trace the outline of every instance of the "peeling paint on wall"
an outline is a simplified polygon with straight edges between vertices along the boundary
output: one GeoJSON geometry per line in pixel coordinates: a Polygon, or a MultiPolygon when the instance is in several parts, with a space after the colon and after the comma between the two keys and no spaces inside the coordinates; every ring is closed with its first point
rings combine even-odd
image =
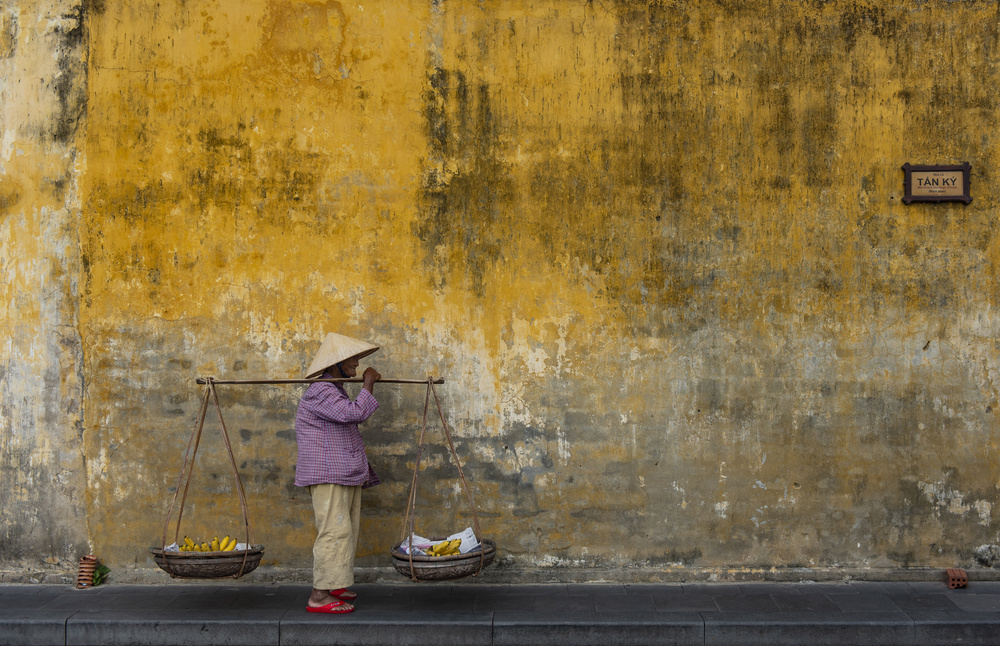
{"type": "Polygon", "coordinates": [[[991,524],[992,503],[985,500],[972,500],[965,502],[968,495],[950,488],[944,483],[935,483],[919,482],[918,486],[930,503],[936,505],[941,511],[960,516],[966,516],[971,512],[978,516],[980,523],[987,527],[991,524]]]}
{"type": "Polygon", "coordinates": [[[3,484],[0,500],[0,569],[44,570],[64,565],[89,549],[86,510],[87,485],[84,477],[81,344],[79,329],[78,230],[80,215],[78,188],[79,158],[75,139],[82,126],[86,81],[80,4],[76,2],[14,3],[0,7],[0,273],[5,277],[0,292],[0,477],[3,484]]]}

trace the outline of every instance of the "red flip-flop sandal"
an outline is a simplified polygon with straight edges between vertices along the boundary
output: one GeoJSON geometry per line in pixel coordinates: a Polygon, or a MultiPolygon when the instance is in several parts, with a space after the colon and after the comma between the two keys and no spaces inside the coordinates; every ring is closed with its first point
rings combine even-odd
{"type": "Polygon", "coordinates": [[[354,600],[358,597],[356,593],[345,588],[335,590],[330,590],[329,593],[331,596],[335,597],[340,600],[349,602],[354,600]]]}
{"type": "Polygon", "coordinates": [[[354,611],[354,607],[345,601],[339,600],[323,606],[315,607],[307,606],[307,612],[330,614],[339,614],[352,612],[354,611]]]}

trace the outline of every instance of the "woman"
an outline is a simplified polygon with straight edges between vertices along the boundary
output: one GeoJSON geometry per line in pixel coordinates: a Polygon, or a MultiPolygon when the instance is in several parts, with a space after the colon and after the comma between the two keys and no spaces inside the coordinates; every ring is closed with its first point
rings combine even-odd
{"type": "MultiPolygon", "coordinates": [[[[358,425],[370,417],[379,406],[373,395],[373,385],[382,376],[370,366],[363,373],[363,386],[356,399],[352,401],[340,383],[316,382],[308,387],[300,401],[295,424],[298,449],[295,484],[307,488],[312,500],[317,530],[313,549],[314,561],[313,587],[307,606],[309,612],[336,614],[353,611],[356,594],[348,589],[354,582],[354,562],[360,522],[361,489],[381,483],[368,461],[358,425]]],[[[326,337],[308,371],[307,378],[350,378],[356,376],[360,359],[378,350],[377,346],[331,332],[326,337]]]]}

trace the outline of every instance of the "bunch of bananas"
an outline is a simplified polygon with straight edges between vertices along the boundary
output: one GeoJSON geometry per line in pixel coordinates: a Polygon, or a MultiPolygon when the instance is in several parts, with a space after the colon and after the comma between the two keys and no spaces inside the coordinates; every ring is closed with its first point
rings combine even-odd
{"type": "Polygon", "coordinates": [[[458,552],[461,545],[461,539],[454,539],[452,540],[443,541],[434,545],[427,550],[427,553],[432,556],[446,556],[460,553],[458,552]]]}
{"type": "Polygon", "coordinates": [[[227,535],[220,541],[217,536],[213,538],[211,542],[204,542],[198,543],[194,541],[187,536],[184,537],[184,543],[178,548],[183,552],[202,552],[225,551],[233,551],[237,544],[236,538],[231,538],[227,535]]]}

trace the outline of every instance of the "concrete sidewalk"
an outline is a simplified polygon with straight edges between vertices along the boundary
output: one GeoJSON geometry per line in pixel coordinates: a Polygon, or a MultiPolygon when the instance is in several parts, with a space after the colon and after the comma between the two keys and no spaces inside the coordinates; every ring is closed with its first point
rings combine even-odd
{"type": "Polygon", "coordinates": [[[426,584],[359,584],[353,588],[359,595],[356,612],[345,615],[320,615],[304,612],[309,586],[226,581],[217,583],[172,582],[161,585],[106,585],[87,590],[51,585],[0,585],[0,644],[7,645],[289,645],[310,644],[476,646],[537,644],[560,645],[760,645],[887,644],[930,646],[937,644],[1000,644],[1000,582],[970,582],[967,589],[949,590],[943,582],[905,583],[597,584],[553,584],[501,585],[466,582],[426,584]]]}

